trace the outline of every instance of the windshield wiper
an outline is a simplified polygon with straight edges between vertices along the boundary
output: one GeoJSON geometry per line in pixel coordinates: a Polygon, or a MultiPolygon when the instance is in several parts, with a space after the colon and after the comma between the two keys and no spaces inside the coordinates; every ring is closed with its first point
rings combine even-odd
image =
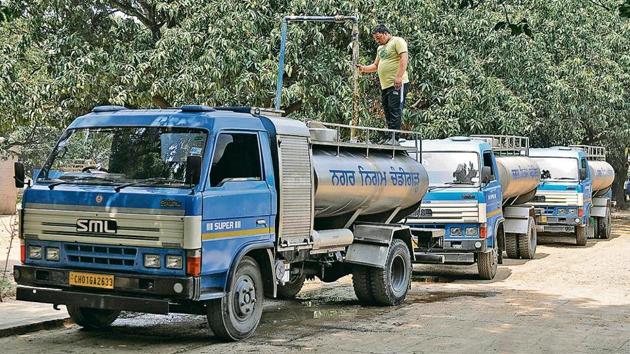
{"type": "Polygon", "coordinates": [[[458,181],[454,181],[452,182],[447,182],[444,184],[451,185],[475,185],[475,182],[458,181]]]}
{"type": "Polygon", "coordinates": [[[575,178],[569,177],[556,177],[558,178],[554,178],[544,179],[547,180],[576,180],[575,178]]]}
{"type": "MultiPolygon", "coordinates": [[[[124,188],[140,185],[153,185],[162,183],[177,184],[185,184],[181,180],[165,178],[163,177],[155,177],[157,178],[152,178],[141,180],[120,185],[114,188],[117,193],[124,188]]],[[[180,186],[182,187],[176,186],[179,188],[186,187],[184,186],[180,186]]]]}
{"type": "Polygon", "coordinates": [[[77,177],[72,179],[55,182],[48,185],[49,190],[51,190],[55,187],[59,185],[66,184],[72,184],[77,182],[94,181],[99,181],[111,183],[115,182],[115,180],[109,178],[105,178],[94,176],[87,176],[83,177],[77,177]]]}

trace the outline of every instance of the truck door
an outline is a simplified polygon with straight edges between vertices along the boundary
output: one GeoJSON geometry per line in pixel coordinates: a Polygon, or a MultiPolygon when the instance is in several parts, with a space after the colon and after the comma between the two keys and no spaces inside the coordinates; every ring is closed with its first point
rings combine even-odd
{"type": "Polygon", "coordinates": [[[483,186],[483,192],[485,197],[486,203],[487,232],[488,246],[493,246],[495,237],[495,226],[498,219],[502,218],[502,192],[500,184],[497,177],[498,172],[494,155],[492,151],[484,151],[483,153],[482,166],[488,166],[491,170],[491,180],[483,186]]]}
{"type": "MultiPolygon", "coordinates": [[[[265,145],[261,145],[261,139],[267,139],[266,135],[245,131],[222,131],[215,138],[209,177],[203,197],[202,244],[202,274],[225,274],[236,254],[247,243],[273,241],[274,230],[272,223],[272,202],[273,172],[268,147],[263,151],[262,146],[269,146],[267,140],[265,145]]],[[[205,280],[202,278],[202,288],[222,287],[221,276],[205,280]]]]}
{"type": "Polygon", "coordinates": [[[585,223],[590,218],[590,214],[592,202],[592,181],[591,170],[585,157],[586,156],[580,156],[579,164],[580,170],[580,178],[580,182],[583,194],[583,202],[584,218],[583,222],[585,223]]]}

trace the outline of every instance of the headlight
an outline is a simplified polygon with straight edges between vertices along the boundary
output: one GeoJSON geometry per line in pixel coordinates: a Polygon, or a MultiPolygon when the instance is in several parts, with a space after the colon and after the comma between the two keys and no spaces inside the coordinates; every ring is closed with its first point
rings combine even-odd
{"type": "Polygon", "coordinates": [[[183,267],[183,261],[182,256],[171,255],[167,255],[166,258],[166,268],[175,269],[182,269],[183,267]]]}
{"type": "Polygon", "coordinates": [[[46,250],[46,260],[51,261],[59,261],[60,257],[59,248],[53,247],[47,247],[46,250]]]}
{"type": "Polygon", "coordinates": [[[576,215],[577,213],[577,209],[570,209],[566,212],[569,214],[576,215]]]}
{"type": "Polygon", "coordinates": [[[150,254],[145,254],[144,257],[144,266],[148,268],[159,268],[161,267],[160,260],[160,255],[150,254]]]}
{"type": "Polygon", "coordinates": [[[29,246],[28,250],[29,250],[28,254],[30,259],[41,259],[42,257],[42,247],[38,246],[29,246]]]}
{"type": "Polygon", "coordinates": [[[560,215],[564,215],[566,212],[566,210],[561,208],[559,208],[558,210],[557,208],[557,213],[560,215]]]}
{"type": "Polygon", "coordinates": [[[475,227],[466,227],[465,230],[465,235],[468,236],[473,236],[477,235],[477,228],[475,227]]]}
{"type": "Polygon", "coordinates": [[[453,236],[460,236],[461,234],[461,228],[459,227],[454,227],[450,228],[450,234],[453,236]]]}

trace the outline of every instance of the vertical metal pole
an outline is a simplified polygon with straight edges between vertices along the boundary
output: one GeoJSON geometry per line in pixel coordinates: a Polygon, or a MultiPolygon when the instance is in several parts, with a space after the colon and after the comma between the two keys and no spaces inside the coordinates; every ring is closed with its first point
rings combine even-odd
{"type": "MultiPolygon", "coordinates": [[[[359,72],[357,67],[359,59],[359,35],[358,20],[354,20],[352,28],[352,59],[353,81],[353,101],[352,122],[351,126],[356,126],[360,125],[359,110],[359,72]]],[[[356,141],[356,132],[353,127],[351,130],[351,141],[356,141]]]]}
{"type": "Polygon", "coordinates": [[[281,29],[281,38],[280,55],[279,59],[277,80],[276,95],[274,105],[276,110],[280,110],[281,106],[281,99],[283,82],[284,66],[285,53],[286,49],[287,27],[287,20],[285,17],[282,22],[281,29]]]}

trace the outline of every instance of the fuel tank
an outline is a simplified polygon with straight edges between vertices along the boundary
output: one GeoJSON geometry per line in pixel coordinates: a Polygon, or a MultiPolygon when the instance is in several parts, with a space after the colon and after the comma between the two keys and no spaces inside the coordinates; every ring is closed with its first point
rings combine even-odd
{"type": "MultiPolygon", "coordinates": [[[[428,187],[428,177],[426,171],[421,164],[402,151],[398,151],[394,157],[391,151],[370,150],[367,157],[365,150],[347,149],[340,148],[338,154],[336,148],[332,149],[319,146],[313,146],[313,164],[315,176],[315,202],[314,213],[316,219],[328,218],[346,215],[352,215],[359,210],[359,219],[365,221],[382,221],[383,215],[391,214],[395,211],[403,211],[419,203],[426,192],[428,187]]],[[[398,213],[397,219],[401,219],[406,216],[398,213]]]]}
{"type": "Polygon", "coordinates": [[[533,199],[537,187],[540,181],[540,170],[537,164],[533,159],[523,156],[506,156],[496,158],[498,169],[498,174],[503,193],[503,200],[511,205],[516,205],[525,203],[533,199]]]}
{"type": "Polygon", "coordinates": [[[605,192],[612,184],[614,180],[615,174],[614,170],[610,164],[604,161],[588,161],[589,167],[591,171],[592,187],[593,195],[598,195],[598,192],[605,192]]]}

